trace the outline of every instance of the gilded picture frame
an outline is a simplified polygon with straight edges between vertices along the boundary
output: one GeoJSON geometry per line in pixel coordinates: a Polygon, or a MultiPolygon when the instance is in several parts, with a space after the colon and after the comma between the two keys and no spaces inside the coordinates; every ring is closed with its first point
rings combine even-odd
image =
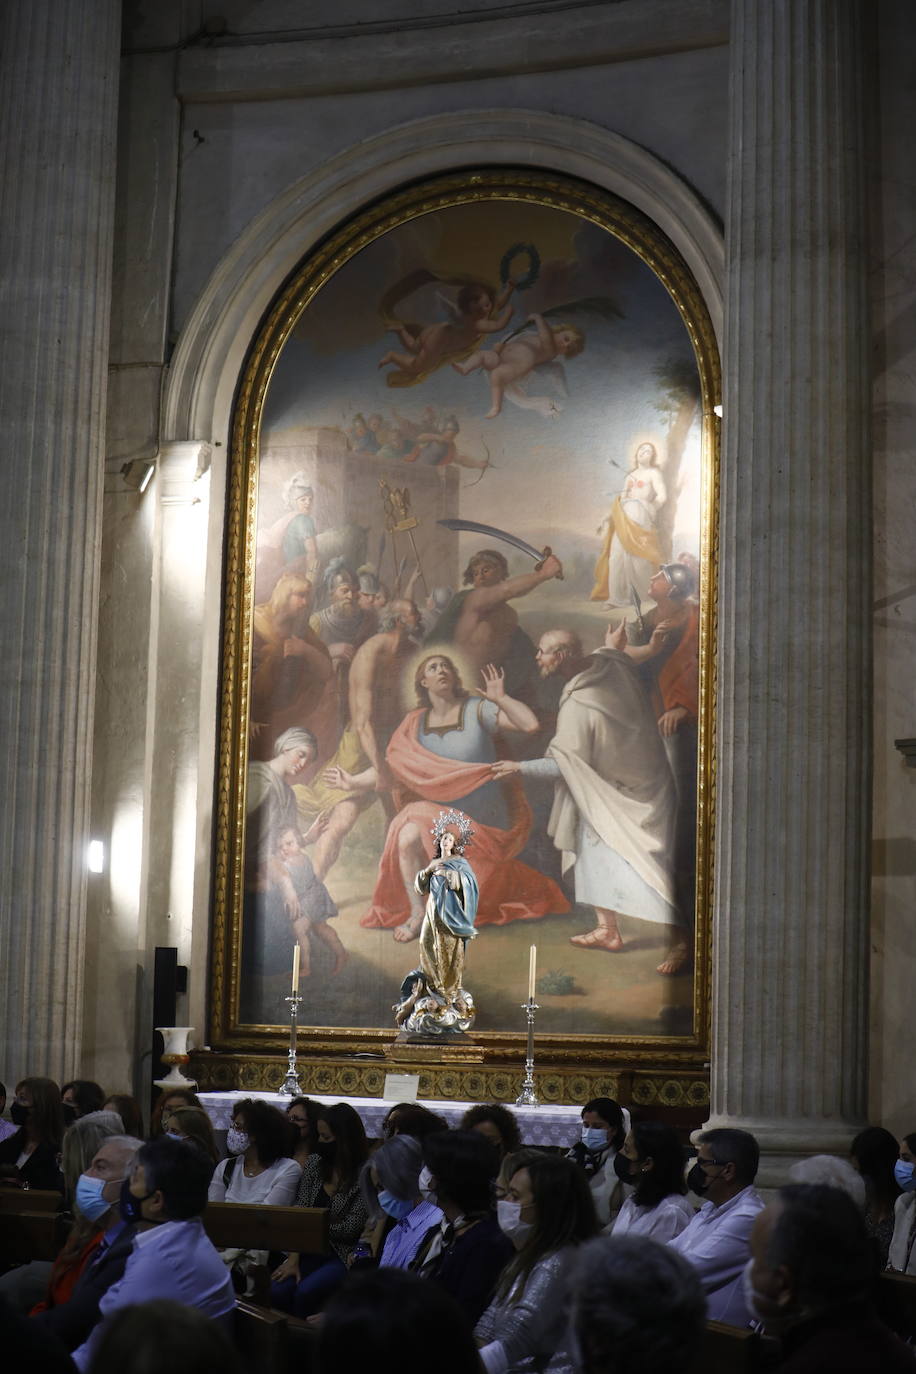
{"type": "MultiPolygon", "coordinates": [[[[481,536],[438,526],[453,516],[529,536],[538,550],[549,544],[564,565],[564,581],[554,578],[499,604],[510,609],[527,644],[518,692],[539,721],[538,757],[548,757],[564,699],[542,674],[544,633],[574,625],[586,657],[601,650],[605,629],[627,625],[605,656],[627,655],[662,734],[663,717],[689,722],[695,739],[690,887],[675,847],[686,853],[676,809],[667,820],[671,887],[687,954],[672,974],[657,973],[670,951],[658,946],[661,916],[634,917],[617,895],[602,909],[620,912],[621,950],[550,834],[555,777],[519,781],[531,819],[506,861],[533,875],[530,906],[516,920],[511,901],[493,898],[492,912],[469,947],[467,976],[479,1006],[471,1037],[485,1064],[515,1063],[523,1054],[528,945],[539,946],[539,1064],[699,1068],[709,1053],[715,713],[719,353],[705,303],[681,256],[663,233],[634,207],[594,187],[547,172],[493,168],[432,178],[370,205],[307,254],[270,307],[254,340],[237,391],[229,463],[217,798],[215,808],[210,1044],[222,1053],[282,1051],[288,1034],[284,1000],[295,933],[278,954],[284,909],[292,921],[288,875],[306,872],[319,884],[296,890],[307,907],[320,887],[337,914],[314,919],[301,941],[311,975],[302,985],[299,1048],[307,1056],[381,1054],[396,1034],[390,1014],[416,949],[390,942],[404,920],[380,891],[386,848],[405,795],[377,781],[347,830],[328,779],[367,777],[365,750],[352,729],[354,655],[391,621],[390,605],[413,598],[421,616],[442,615],[433,594],[456,591],[481,536]],[[267,773],[281,728],[323,720],[320,756],[297,784],[299,831],[253,860],[254,791],[275,781],[267,773]],[[341,566],[354,583],[379,586],[378,610],[342,665],[328,570],[341,566]],[[694,634],[695,705],[673,707],[659,695],[660,672],[633,652],[694,634]],[[286,660],[330,634],[337,714],[330,710],[330,686],[319,705],[286,660]],[[313,585],[300,634],[270,600],[295,573],[313,585]],[[335,853],[316,861],[329,826],[345,830],[335,853]],[[647,591],[659,565],[676,601],[647,591]],[[298,549],[288,543],[296,514],[308,509],[298,549]],[[263,936],[257,923],[272,902],[273,936],[263,936]]],[[[479,663],[454,623],[454,655],[468,678],[471,708],[496,719],[479,663]]],[[[406,720],[420,711],[409,695],[427,626],[412,626],[396,661],[406,720]]],[[[690,765],[673,789],[661,777],[657,748],[646,735],[644,784],[682,801],[691,792],[690,765]]],[[[507,582],[525,577],[533,560],[505,545],[507,582]]],[[[626,866],[645,876],[638,835],[626,866]]],[[[618,786],[598,762],[599,786],[618,786]]],[[[535,746],[510,744],[523,762],[535,746]]],[[[386,730],[375,757],[384,773],[386,730]]]]}

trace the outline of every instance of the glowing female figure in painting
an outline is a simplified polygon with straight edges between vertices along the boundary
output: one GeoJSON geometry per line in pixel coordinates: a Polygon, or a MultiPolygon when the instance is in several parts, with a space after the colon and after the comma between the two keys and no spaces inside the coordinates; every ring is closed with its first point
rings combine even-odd
{"type": "Polygon", "coordinates": [[[622,492],[618,495],[608,516],[598,529],[598,534],[606,530],[605,541],[595,567],[595,582],[590,599],[616,606],[632,604],[634,590],[641,600],[649,596],[649,582],[658,566],[667,561],[662,551],[657,530],[659,513],[667,498],[666,486],[657,461],[657,450],[651,442],[639,444],[622,492]]]}

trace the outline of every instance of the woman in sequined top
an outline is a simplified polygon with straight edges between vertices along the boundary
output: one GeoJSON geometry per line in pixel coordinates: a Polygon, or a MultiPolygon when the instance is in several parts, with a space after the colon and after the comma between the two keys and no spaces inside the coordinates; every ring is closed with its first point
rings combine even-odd
{"type": "Polygon", "coordinates": [[[505,1197],[497,1202],[499,1222],[517,1250],[501,1275],[493,1301],[477,1323],[475,1333],[486,1374],[526,1374],[549,1370],[554,1374],[570,1369],[572,1364],[562,1348],[567,1324],[567,1288],[570,1266],[578,1245],[598,1234],[598,1223],[590,1189],[584,1174],[571,1160],[546,1155],[531,1160],[509,1179],[505,1197]]]}

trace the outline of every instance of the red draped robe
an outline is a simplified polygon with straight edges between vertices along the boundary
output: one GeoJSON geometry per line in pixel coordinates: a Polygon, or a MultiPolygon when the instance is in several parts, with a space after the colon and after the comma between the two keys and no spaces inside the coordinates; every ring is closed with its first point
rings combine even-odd
{"type": "MultiPolygon", "coordinates": [[[[403,807],[390,823],[371,906],[361,922],[362,926],[391,928],[403,924],[410,916],[410,904],[398,863],[398,842],[403,827],[412,822],[418,826],[427,857],[432,858],[434,845],[431,826],[444,806],[460,809],[460,802],[492,779],[491,763],[467,763],[441,757],[424,748],[418,737],[423,709],[410,712],[395,731],[388,746],[387,760],[396,777],[416,798],[403,807]]],[[[473,836],[466,855],[475,872],[480,892],[476,923],[477,927],[568,912],[570,905],[555,881],[514,858],[525,845],[533,818],[519,779],[513,777],[505,781],[511,826],[508,830],[486,825],[471,817],[473,836]]]]}

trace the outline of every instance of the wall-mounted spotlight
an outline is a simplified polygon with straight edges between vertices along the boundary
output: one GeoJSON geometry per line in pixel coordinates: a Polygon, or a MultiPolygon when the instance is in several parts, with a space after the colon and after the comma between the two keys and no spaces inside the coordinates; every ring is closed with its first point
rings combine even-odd
{"type": "Polygon", "coordinates": [[[149,458],[139,458],[124,463],[120,470],[126,485],[142,494],[146,489],[152,479],[155,469],[155,461],[149,458]]]}

